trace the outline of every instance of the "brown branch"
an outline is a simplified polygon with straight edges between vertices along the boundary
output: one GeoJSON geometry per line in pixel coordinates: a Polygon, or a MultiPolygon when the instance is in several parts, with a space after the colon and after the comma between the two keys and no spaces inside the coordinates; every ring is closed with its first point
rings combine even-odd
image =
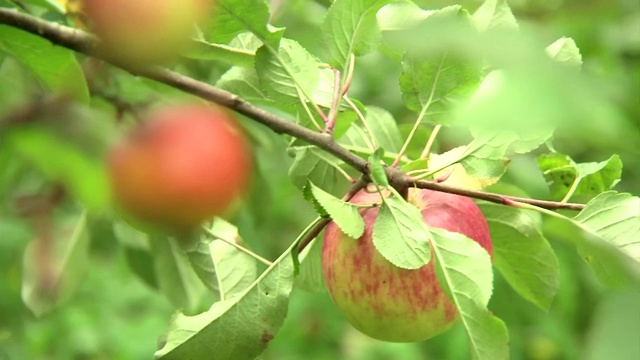
{"type": "Polygon", "coordinates": [[[413,183],[414,187],[438,191],[465,196],[487,201],[505,205],[508,205],[505,199],[529,204],[543,208],[553,210],[561,209],[570,210],[574,210],[581,211],[586,205],[577,203],[565,203],[527,198],[504,195],[488,192],[471,190],[444,185],[439,183],[421,180],[413,183]]]}
{"type": "MultiPolygon", "coordinates": [[[[98,50],[98,38],[86,32],[42,20],[38,18],[11,10],[0,8],[0,24],[6,24],[45,38],[55,44],[105,61],[121,68],[135,75],[145,77],[173,87],[233,110],[265,125],[275,132],[295,137],[324,150],[340,159],[353,168],[368,176],[369,172],[367,161],[339,145],[330,134],[316,132],[277,116],[249,103],[237,96],[208,84],[160,67],[137,68],[121,63],[98,50]]],[[[387,175],[395,188],[417,187],[456,194],[502,204],[508,199],[549,209],[560,209],[581,210],[585,205],[513,197],[497,194],[463,189],[426,181],[412,181],[410,177],[398,174],[394,168],[387,168],[387,175]]]]}

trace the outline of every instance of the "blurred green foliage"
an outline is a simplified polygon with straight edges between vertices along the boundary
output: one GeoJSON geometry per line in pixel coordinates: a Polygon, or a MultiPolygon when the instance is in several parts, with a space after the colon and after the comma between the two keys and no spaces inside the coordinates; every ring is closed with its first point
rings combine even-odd
{"type": "MultiPolygon", "coordinates": [[[[124,252],[108,229],[93,228],[90,266],[80,287],[71,300],[39,319],[29,312],[21,300],[22,255],[28,241],[35,236],[29,223],[19,220],[10,212],[3,184],[14,183],[16,178],[35,179],[13,159],[3,155],[4,148],[0,146],[0,349],[0,359],[145,359],[153,353],[174,309],[166,298],[133,275],[127,264],[124,252]]],[[[584,62],[583,71],[599,79],[624,115],[621,122],[601,125],[610,129],[616,140],[604,142],[600,134],[575,128],[558,131],[554,141],[556,148],[579,162],[602,161],[617,153],[624,164],[622,180],[616,189],[640,194],[640,17],[640,4],[635,0],[515,0],[510,3],[519,22],[533,25],[549,43],[563,36],[572,37],[580,49],[584,62]]],[[[561,287],[548,313],[519,297],[496,271],[494,294],[488,307],[506,323],[509,329],[512,358],[516,360],[593,359],[638,359],[640,352],[617,354],[613,341],[634,341],[632,334],[639,334],[637,311],[640,301],[637,293],[605,289],[596,280],[591,269],[576,255],[575,248],[555,241],[553,232],[548,236],[560,261],[561,287]]],[[[372,340],[360,334],[343,321],[326,292],[310,293],[297,289],[292,295],[288,317],[283,327],[262,356],[264,360],[327,359],[379,360],[386,359],[465,359],[469,357],[466,335],[460,325],[428,342],[416,344],[393,344],[372,340]]],[[[313,209],[289,180],[287,172],[294,159],[286,156],[286,142],[266,129],[246,122],[261,150],[256,154],[259,173],[254,192],[235,216],[234,222],[245,240],[256,252],[270,259],[276,258],[315,216],[313,209]]],[[[359,60],[357,73],[352,86],[352,96],[390,111],[402,122],[412,121],[412,117],[403,106],[397,84],[400,67],[380,54],[372,54],[359,60]]],[[[316,30],[323,17],[323,1],[284,0],[274,2],[274,25],[286,27],[286,36],[297,40],[318,56],[322,50],[316,30]]],[[[533,197],[548,197],[548,191],[533,158],[523,156],[514,158],[505,179],[518,184],[533,197]]],[[[121,80],[132,100],[148,87],[174,95],[173,91],[156,84],[142,84],[137,80],[121,80]]],[[[11,81],[23,88],[34,87],[12,61],[3,61],[0,74],[13,74],[11,81]]],[[[198,77],[216,79],[223,68],[211,70],[194,62],[183,70],[198,77]]],[[[438,141],[442,150],[459,144],[459,135],[445,130],[438,141]]],[[[453,4],[449,1],[416,1],[426,8],[436,8],[453,4]]],[[[472,11],[482,2],[476,0],[459,2],[472,11]]],[[[0,88],[0,99],[15,98],[6,94],[7,86],[0,88]]]]}

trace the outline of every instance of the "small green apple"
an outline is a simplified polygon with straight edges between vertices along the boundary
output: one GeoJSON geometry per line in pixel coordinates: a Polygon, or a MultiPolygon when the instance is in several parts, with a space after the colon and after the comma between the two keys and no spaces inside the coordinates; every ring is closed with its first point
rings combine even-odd
{"type": "MultiPolygon", "coordinates": [[[[328,290],[337,307],[344,317],[357,329],[368,336],[381,340],[393,342],[413,342],[426,340],[449,329],[459,318],[458,311],[448,298],[437,280],[433,260],[417,270],[408,270],[396,267],[377,252],[372,240],[372,230],[379,211],[378,206],[361,210],[365,223],[365,233],[358,239],[349,238],[332,222],[328,224],[323,238],[322,257],[322,269],[328,290]]],[[[419,208],[426,224],[430,226],[460,233],[476,241],[492,255],[492,246],[488,225],[481,211],[473,201],[466,197],[423,189],[410,189],[408,201],[419,208]]],[[[350,203],[365,204],[381,203],[380,194],[361,191],[354,196],[350,203]]]]}

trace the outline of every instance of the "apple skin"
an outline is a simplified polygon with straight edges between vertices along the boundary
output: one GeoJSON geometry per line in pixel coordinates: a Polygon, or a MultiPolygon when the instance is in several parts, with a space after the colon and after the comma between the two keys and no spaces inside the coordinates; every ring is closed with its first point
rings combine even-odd
{"type": "MultiPolygon", "coordinates": [[[[377,252],[372,240],[372,230],[379,211],[378,207],[361,209],[366,231],[359,239],[353,239],[344,234],[335,223],[330,222],[326,228],[323,240],[322,255],[323,273],[328,290],[339,311],[356,329],[373,338],[391,342],[411,342],[424,341],[449,329],[459,318],[458,311],[445,294],[436,277],[433,256],[428,264],[416,270],[408,270],[396,267],[377,252]]],[[[413,189],[409,190],[408,201],[419,208],[427,225],[463,234],[477,242],[492,256],[492,245],[488,225],[481,211],[473,201],[466,197],[423,189],[413,189]]],[[[349,202],[357,204],[381,204],[380,194],[360,191],[349,202]]]]}
{"type": "Polygon", "coordinates": [[[127,214],[138,220],[176,229],[190,229],[199,225],[202,221],[224,213],[232,203],[246,191],[250,183],[252,164],[249,146],[244,134],[229,113],[217,107],[190,104],[161,109],[149,115],[143,125],[133,131],[130,135],[110,149],[107,160],[108,172],[115,203],[127,214]]]}
{"type": "Polygon", "coordinates": [[[212,6],[210,0],[82,0],[82,10],[88,21],[88,26],[101,40],[101,50],[116,59],[134,65],[145,65],[151,63],[165,63],[174,59],[186,46],[195,28],[197,22],[204,20],[212,6]]]}

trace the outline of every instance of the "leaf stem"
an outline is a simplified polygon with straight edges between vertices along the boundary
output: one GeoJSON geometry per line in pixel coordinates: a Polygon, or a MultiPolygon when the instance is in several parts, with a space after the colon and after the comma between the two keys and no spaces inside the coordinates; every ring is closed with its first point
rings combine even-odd
{"type": "Polygon", "coordinates": [[[433,129],[433,130],[420,156],[420,159],[424,159],[428,157],[430,153],[432,147],[434,143],[436,138],[441,130],[442,126],[441,124],[437,124],[433,129]]]}
{"type": "Polygon", "coordinates": [[[425,114],[430,105],[430,100],[423,108],[416,120],[414,124],[397,157],[393,163],[391,167],[397,167],[402,157],[405,153],[419,126],[420,125],[425,114]]]}
{"type": "Polygon", "coordinates": [[[571,187],[565,196],[560,202],[562,203],[566,203],[572,197],[576,190],[581,180],[582,179],[578,176],[577,175],[571,187]]]}

